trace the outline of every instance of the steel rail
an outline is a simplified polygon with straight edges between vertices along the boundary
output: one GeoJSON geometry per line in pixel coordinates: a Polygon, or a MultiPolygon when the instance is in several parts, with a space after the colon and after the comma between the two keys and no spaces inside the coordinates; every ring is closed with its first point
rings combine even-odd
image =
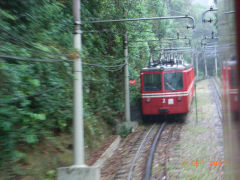
{"type": "Polygon", "coordinates": [[[211,78],[215,88],[217,92],[218,97],[221,98],[221,93],[215,79],[213,78],[211,78]]]}
{"type": "Polygon", "coordinates": [[[133,172],[136,162],[139,157],[141,153],[142,148],[145,143],[145,142],[149,135],[152,131],[155,125],[153,125],[147,133],[141,143],[138,149],[133,161],[132,161],[128,176],[128,180],[131,180],[132,178],[133,172]]]}
{"type": "Polygon", "coordinates": [[[157,17],[141,18],[124,19],[108,20],[102,20],[88,21],[84,21],[80,22],[76,21],[75,24],[83,25],[85,24],[89,24],[106,23],[112,23],[125,22],[136,21],[140,21],[157,20],[161,20],[178,19],[182,19],[186,18],[192,20],[193,25],[191,26],[187,26],[187,28],[191,28],[194,29],[195,27],[195,19],[191,16],[186,15],[184,16],[173,16],[157,17]]]}
{"type": "Polygon", "coordinates": [[[156,147],[160,136],[164,129],[167,123],[166,124],[166,120],[161,126],[157,134],[154,139],[151,149],[149,154],[147,163],[145,173],[145,180],[150,180],[151,176],[152,166],[153,158],[156,147]]]}
{"type": "Polygon", "coordinates": [[[211,78],[211,79],[213,86],[213,90],[214,88],[217,93],[217,98],[215,98],[215,102],[217,107],[218,114],[220,119],[222,119],[222,111],[221,98],[221,94],[218,86],[214,78],[211,78]]]}

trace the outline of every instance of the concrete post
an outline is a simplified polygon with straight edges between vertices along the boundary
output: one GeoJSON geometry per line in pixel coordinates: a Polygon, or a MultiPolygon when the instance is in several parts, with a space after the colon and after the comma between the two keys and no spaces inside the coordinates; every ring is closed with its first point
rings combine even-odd
{"type": "MultiPolygon", "coordinates": [[[[57,180],[84,180],[88,179],[91,180],[100,180],[100,172],[99,168],[95,167],[89,167],[85,165],[84,160],[84,139],[83,108],[83,98],[82,75],[82,65],[81,56],[79,53],[74,60],[74,117],[74,121],[73,125],[74,133],[74,143],[73,147],[74,155],[74,162],[73,166],[67,167],[57,168],[57,180]]],[[[75,29],[74,30],[74,48],[80,52],[81,50],[81,18],[80,14],[81,8],[81,0],[73,0],[73,12],[75,29]]]]}
{"type": "Polygon", "coordinates": [[[215,76],[219,75],[218,74],[218,70],[217,57],[217,51],[215,46],[215,76]]]}
{"type": "MultiPolygon", "coordinates": [[[[124,37],[123,36],[124,40],[124,52],[125,64],[124,71],[125,87],[124,85],[125,89],[125,120],[128,124],[131,120],[130,109],[130,99],[129,82],[129,78],[128,61],[128,45],[127,30],[125,30],[124,37]]],[[[125,8],[123,9],[124,17],[125,19],[127,16],[127,12],[125,8]]]]}
{"type": "Polygon", "coordinates": [[[198,65],[198,61],[199,53],[196,53],[196,60],[195,58],[196,62],[196,76],[198,80],[199,72],[198,65]]]}
{"type": "Polygon", "coordinates": [[[192,53],[191,64],[193,67],[195,53],[193,52],[192,53]]]}
{"type": "MultiPolygon", "coordinates": [[[[125,92],[125,122],[118,127],[117,129],[119,129],[123,128],[123,126],[129,130],[134,129],[136,129],[138,124],[135,122],[131,121],[130,104],[130,95],[129,84],[129,80],[128,57],[128,42],[127,33],[127,29],[126,29],[123,37],[124,55],[125,60],[124,75],[124,84],[125,92]]],[[[124,7],[123,11],[125,19],[127,16],[127,12],[124,7]]]]}
{"type": "Polygon", "coordinates": [[[208,76],[207,66],[206,59],[205,52],[203,52],[204,63],[205,69],[205,78],[209,77],[208,76]]]}
{"type": "MultiPolygon", "coordinates": [[[[83,105],[82,74],[82,62],[80,54],[75,60],[74,58],[74,98],[74,125],[74,146],[74,165],[79,166],[84,166],[84,137],[83,110],[83,105]]],[[[81,23],[80,10],[81,12],[80,0],[74,0],[73,3],[73,11],[75,28],[74,35],[74,48],[80,52],[81,50],[81,29],[80,25],[81,23]]]]}
{"type": "Polygon", "coordinates": [[[131,121],[130,110],[130,99],[129,82],[129,78],[128,61],[128,47],[127,36],[127,32],[125,32],[124,37],[124,49],[125,65],[124,71],[125,83],[125,119],[128,123],[129,122],[131,121]]]}

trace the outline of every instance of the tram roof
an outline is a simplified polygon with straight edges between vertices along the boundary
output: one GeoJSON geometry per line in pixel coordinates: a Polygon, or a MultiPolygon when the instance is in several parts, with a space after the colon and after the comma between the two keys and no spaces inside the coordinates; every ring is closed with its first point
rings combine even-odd
{"type": "Polygon", "coordinates": [[[228,66],[237,66],[237,61],[235,60],[228,60],[230,61],[225,61],[224,60],[223,65],[228,66]]]}
{"type": "Polygon", "coordinates": [[[175,64],[173,65],[159,65],[151,67],[146,67],[142,69],[142,72],[147,71],[161,71],[176,70],[183,70],[188,69],[194,66],[190,65],[191,64],[175,64]]]}

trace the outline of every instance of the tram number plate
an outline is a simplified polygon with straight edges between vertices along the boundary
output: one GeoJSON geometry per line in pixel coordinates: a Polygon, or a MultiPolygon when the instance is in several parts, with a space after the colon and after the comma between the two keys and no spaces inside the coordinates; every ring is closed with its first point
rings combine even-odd
{"type": "Polygon", "coordinates": [[[174,99],[168,99],[168,104],[174,104],[174,99]]]}

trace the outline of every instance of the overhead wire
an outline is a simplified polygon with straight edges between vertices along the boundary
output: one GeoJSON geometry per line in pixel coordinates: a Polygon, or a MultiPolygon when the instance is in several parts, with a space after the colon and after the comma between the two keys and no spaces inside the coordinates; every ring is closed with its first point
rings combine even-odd
{"type": "MultiPolygon", "coordinates": [[[[1,25],[0,24],[0,29],[2,30],[9,36],[7,40],[7,38],[4,39],[19,45],[19,41],[28,46],[34,48],[34,49],[43,52],[41,53],[46,53],[50,55],[62,56],[66,56],[69,54],[58,54],[47,51],[44,50],[27,41],[8,31],[1,25]]],[[[41,59],[37,58],[23,57],[10,55],[4,54],[0,54],[0,57],[6,59],[12,59],[22,61],[41,62],[51,63],[56,62],[73,62],[73,60],[69,60],[49,59],[41,59]]],[[[53,91],[62,87],[64,85],[60,85],[55,87],[29,95],[20,97],[18,98],[14,98],[9,101],[5,102],[1,102],[0,104],[5,104],[14,103],[24,99],[42,95],[53,91]]],[[[112,72],[121,70],[126,64],[127,63],[125,63],[118,65],[107,65],[97,64],[82,62],[82,64],[89,66],[99,67],[112,72]]],[[[29,48],[28,48],[26,49],[33,50],[29,48]]]]}
{"type": "Polygon", "coordinates": [[[23,96],[16,98],[14,98],[8,101],[5,101],[5,102],[1,100],[0,104],[8,104],[15,103],[19,101],[24,100],[24,99],[33,97],[42,95],[53,91],[62,87],[63,87],[63,85],[60,85],[53,87],[46,90],[41,91],[30,95],[23,96]]]}
{"type": "Polygon", "coordinates": [[[106,68],[110,68],[121,67],[125,65],[125,62],[124,64],[116,65],[106,65],[94,64],[90,63],[82,62],[83,64],[91,66],[99,67],[106,68]]]}
{"type": "MultiPolygon", "coordinates": [[[[48,54],[59,56],[66,56],[70,54],[62,54],[54,53],[47,51],[44,50],[25,40],[12,33],[7,30],[1,25],[0,24],[0,29],[2,30],[9,35],[17,39],[13,39],[16,40],[18,40],[22,42],[23,43],[24,43],[29,46],[35,48],[35,49],[48,54]]],[[[16,42],[18,41],[14,41],[16,42]]]]}
{"type": "Polygon", "coordinates": [[[53,59],[49,60],[48,58],[48,60],[44,59],[33,58],[25,57],[15,56],[3,54],[0,54],[1,59],[2,58],[9,59],[13,59],[21,61],[25,61],[40,62],[52,63],[55,62],[70,62],[73,60],[61,60],[53,59]]]}
{"type": "MultiPolygon", "coordinates": [[[[53,59],[49,60],[43,59],[33,58],[25,57],[13,56],[4,54],[0,54],[0,56],[1,58],[14,59],[22,61],[26,61],[41,62],[45,62],[49,63],[56,62],[71,62],[74,60],[65,60],[53,59]]],[[[122,64],[120,65],[114,65],[110,66],[106,65],[101,65],[97,64],[87,63],[83,62],[83,64],[91,66],[93,66],[107,68],[112,68],[122,66],[122,64]]]]}
{"type": "MultiPolygon", "coordinates": [[[[60,60],[56,59],[46,60],[47,59],[30,58],[26,57],[12,56],[4,54],[0,54],[0,57],[10,59],[15,59],[23,61],[43,62],[48,62],[52,63],[53,62],[70,62],[73,60],[60,60]]],[[[27,41],[8,31],[1,25],[0,24],[0,29],[1,29],[6,33],[11,36],[19,40],[27,45],[32,47],[36,49],[45,53],[47,53],[52,55],[65,56],[65,54],[58,54],[52,53],[48,51],[42,50],[42,49],[27,41]]],[[[83,64],[90,66],[92,66],[104,68],[121,68],[125,66],[125,64],[109,66],[105,65],[94,64],[90,63],[83,62],[83,64]]]]}
{"type": "Polygon", "coordinates": [[[178,11],[170,9],[169,11],[175,12],[179,14],[184,15],[188,14],[189,13],[185,13],[178,11]]]}
{"type": "MultiPolygon", "coordinates": [[[[23,48],[21,43],[18,43],[18,41],[11,39],[5,38],[7,37],[0,36],[0,40],[1,39],[5,41],[9,42],[16,46],[21,46],[21,48],[23,48]]],[[[29,47],[24,47],[24,49],[26,49],[32,52],[37,52],[43,54],[47,55],[46,54],[46,52],[40,51],[37,49],[32,49],[29,47]]],[[[3,49],[7,50],[7,48],[1,47],[1,51],[3,49]]],[[[47,54],[50,55],[52,56],[52,54],[47,54]]],[[[61,56],[64,57],[66,56],[61,56]]]]}
{"type": "MultiPolygon", "coordinates": [[[[11,59],[23,61],[42,62],[50,63],[65,62],[73,62],[73,60],[61,60],[53,59],[49,60],[43,59],[32,58],[24,57],[14,56],[2,54],[0,54],[0,58],[9,59],[11,59]]],[[[125,66],[125,63],[118,65],[108,65],[96,64],[84,62],[82,62],[83,65],[92,66],[103,68],[107,70],[108,67],[109,69],[109,71],[117,71],[121,69],[125,66]],[[117,68],[118,69],[113,69],[113,68],[117,68]]]]}

